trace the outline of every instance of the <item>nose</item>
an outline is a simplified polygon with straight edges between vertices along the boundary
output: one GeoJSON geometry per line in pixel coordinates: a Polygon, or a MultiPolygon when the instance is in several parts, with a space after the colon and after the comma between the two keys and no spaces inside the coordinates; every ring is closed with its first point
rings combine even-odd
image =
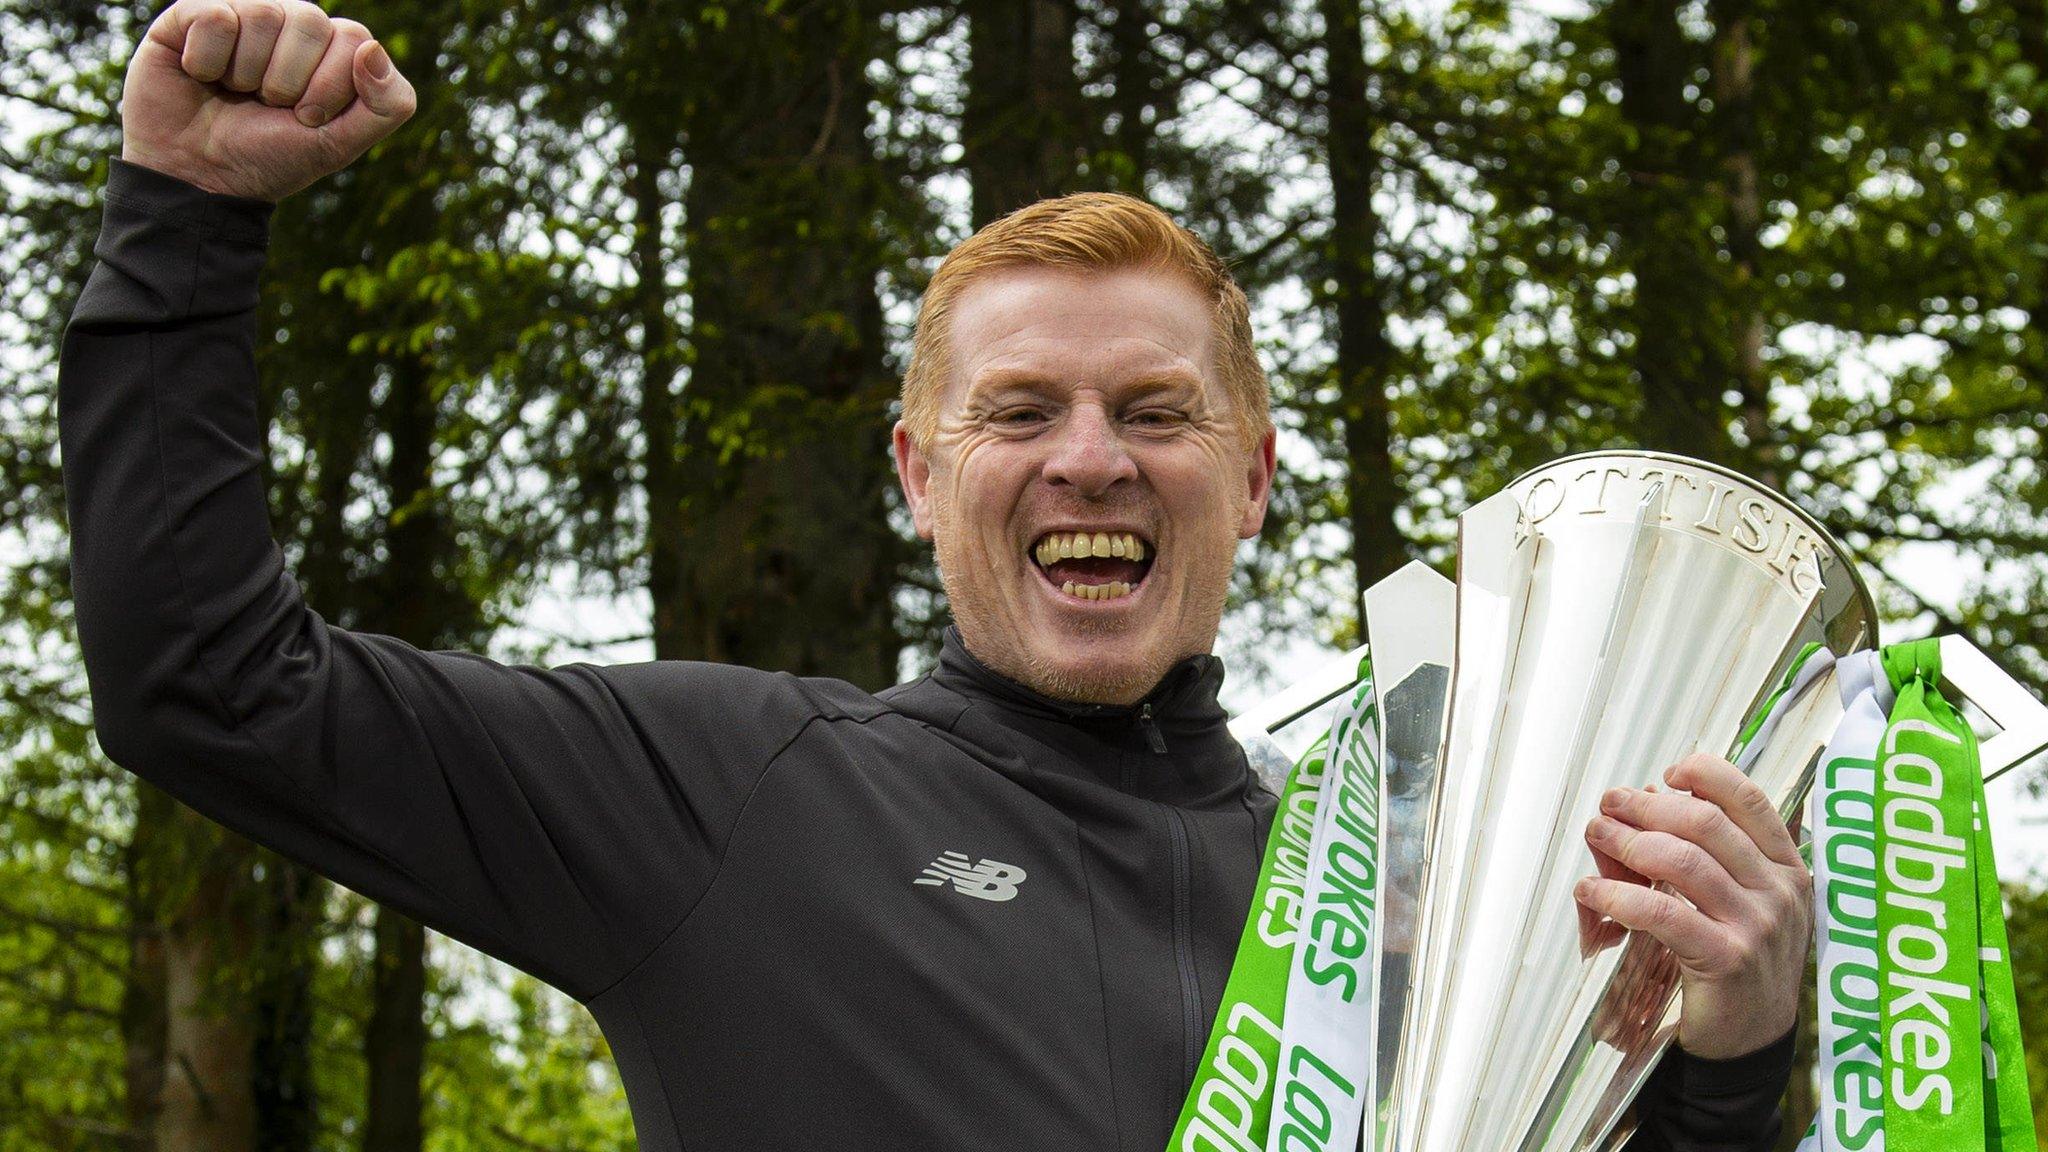
{"type": "Polygon", "coordinates": [[[1080,403],[1071,408],[1057,431],[1052,453],[1043,470],[1044,478],[1052,483],[1071,485],[1085,497],[1100,496],[1118,482],[1137,479],[1138,471],[1121,438],[1113,421],[1099,403],[1080,403]]]}

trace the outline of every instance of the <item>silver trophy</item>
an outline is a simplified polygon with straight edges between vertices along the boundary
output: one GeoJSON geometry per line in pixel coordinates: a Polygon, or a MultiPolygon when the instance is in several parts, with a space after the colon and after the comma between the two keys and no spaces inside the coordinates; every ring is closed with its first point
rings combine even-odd
{"type": "MultiPolygon", "coordinates": [[[[1613,452],[1563,458],[1525,475],[1460,518],[1457,584],[1414,564],[1367,591],[1366,628],[1380,702],[1387,825],[1382,844],[1378,1146],[1405,1152],[1511,1149],[1563,1152],[1618,1146],[1628,1133],[1625,1109],[1676,1034],[1677,964],[1662,946],[1642,935],[1597,952],[1584,945],[1572,885],[1595,868],[1581,835],[1606,789],[1658,783],[1663,768],[1695,752],[1733,757],[1748,718],[1819,647],[1839,656],[1875,644],[1876,610],[1850,558],[1823,528],[1784,497],[1717,465],[1653,453],[1613,452]]],[[[1806,795],[1815,762],[1844,711],[1830,671],[1822,670],[1777,709],[1773,726],[1738,761],[1789,818],[1806,795]]],[[[1998,732],[1980,746],[1987,779],[2048,746],[2048,711],[1963,640],[1943,640],[1944,678],[1998,732]]],[[[1234,726],[1256,763],[1284,766],[1350,684],[1357,652],[1243,717],[1234,726]]]]}

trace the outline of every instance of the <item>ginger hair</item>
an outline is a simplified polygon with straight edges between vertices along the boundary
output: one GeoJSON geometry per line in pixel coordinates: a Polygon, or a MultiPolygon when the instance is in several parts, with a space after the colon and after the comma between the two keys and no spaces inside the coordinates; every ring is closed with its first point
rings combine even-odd
{"type": "Polygon", "coordinates": [[[1255,354],[1247,298],[1219,256],[1202,240],[1151,203],[1126,194],[1080,193],[1038,201],[989,223],[953,249],[942,262],[924,294],[915,325],[912,354],[901,388],[903,419],[914,443],[926,447],[937,428],[950,357],[948,334],[951,309],[960,292],[980,278],[1009,267],[1047,267],[1099,272],[1155,268],[1183,275],[1211,301],[1217,352],[1216,370],[1237,411],[1247,444],[1256,443],[1271,427],[1268,380],[1255,354]]]}

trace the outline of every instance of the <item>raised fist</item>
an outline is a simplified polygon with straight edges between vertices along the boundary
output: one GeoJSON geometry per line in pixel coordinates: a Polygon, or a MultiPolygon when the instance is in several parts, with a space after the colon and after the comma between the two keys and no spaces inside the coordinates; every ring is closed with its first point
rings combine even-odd
{"type": "Polygon", "coordinates": [[[178,0],[150,25],[126,72],[122,102],[123,158],[216,192],[276,201],[345,166],[409,118],[417,105],[414,90],[362,23],[332,17],[305,0],[178,0]]]}

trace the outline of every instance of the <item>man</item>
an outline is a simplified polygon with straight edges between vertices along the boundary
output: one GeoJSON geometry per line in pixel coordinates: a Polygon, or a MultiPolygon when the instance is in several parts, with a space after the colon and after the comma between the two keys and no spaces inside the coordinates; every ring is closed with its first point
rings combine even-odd
{"type": "MultiPolygon", "coordinates": [[[[365,27],[289,0],[179,0],[154,23],[130,65],[96,266],[65,336],[60,415],[79,625],[101,742],[110,757],[217,820],[560,987],[587,1005],[610,1037],[644,1149],[1161,1149],[1172,1131],[1232,961],[1274,806],[1225,728],[1212,648],[1236,544],[1259,530],[1274,469],[1274,441],[1242,296],[1212,253],[1150,206],[1109,195],[1048,201],[990,226],[952,254],[924,300],[894,453],[920,536],[933,541],[956,619],[933,675],[873,696],[843,683],[689,662],[518,669],[331,627],[305,607],[266,526],[251,328],[271,203],[349,162],[411,115],[413,91],[365,27]]],[[[1760,794],[1727,764],[1699,759],[1672,770],[1673,792],[1621,794],[1588,837],[1614,864],[1581,895],[1597,924],[1645,929],[1675,946],[1686,980],[1680,1043],[1643,1099],[1636,1149],[1762,1148],[1773,1138],[1807,933],[1803,868],[1760,794]],[[1671,880],[1690,902],[1642,886],[1642,877],[1671,880]]]]}

